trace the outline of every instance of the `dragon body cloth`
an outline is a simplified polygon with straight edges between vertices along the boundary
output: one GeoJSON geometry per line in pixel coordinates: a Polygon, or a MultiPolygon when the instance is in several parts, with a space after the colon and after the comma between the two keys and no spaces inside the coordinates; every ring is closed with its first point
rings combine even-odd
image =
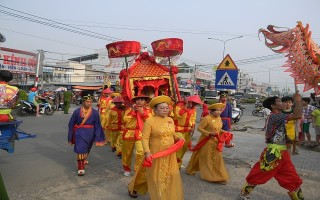
{"type": "Polygon", "coordinates": [[[277,53],[284,53],[287,58],[286,63],[281,67],[287,67],[286,72],[290,72],[292,77],[295,79],[296,84],[304,84],[304,92],[309,90],[313,88],[316,95],[320,95],[320,87],[318,84],[320,81],[320,48],[311,38],[312,33],[309,29],[308,23],[304,28],[302,23],[298,22],[297,26],[295,28],[286,30],[275,30],[280,28],[272,25],[268,25],[267,30],[263,29],[259,29],[259,34],[262,33],[265,38],[265,45],[273,51],[277,53]]]}

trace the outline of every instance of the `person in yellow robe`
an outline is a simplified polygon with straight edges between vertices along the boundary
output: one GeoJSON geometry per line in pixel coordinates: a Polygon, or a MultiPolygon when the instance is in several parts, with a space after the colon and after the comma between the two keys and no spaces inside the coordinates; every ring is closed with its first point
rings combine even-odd
{"type": "Polygon", "coordinates": [[[124,176],[129,176],[131,173],[131,163],[133,155],[133,150],[135,146],[135,158],[134,171],[137,171],[139,165],[143,160],[144,155],[141,140],[142,135],[141,133],[143,126],[144,121],[151,116],[150,108],[149,110],[146,106],[146,102],[150,101],[150,97],[142,95],[132,98],[133,106],[126,109],[123,119],[124,125],[124,130],[122,136],[122,163],[124,170],[124,176]]]}
{"type": "Polygon", "coordinates": [[[108,110],[106,114],[107,116],[106,128],[111,134],[111,150],[116,153],[117,156],[120,160],[122,157],[121,149],[122,147],[122,141],[123,123],[123,119],[125,107],[123,106],[124,100],[120,97],[122,96],[116,96],[112,101],[114,105],[113,107],[108,110]]]}
{"type": "Polygon", "coordinates": [[[178,102],[174,110],[174,117],[175,129],[178,134],[185,139],[186,143],[185,141],[184,147],[177,152],[177,160],[180,168],[182,164],[182,159],[188,148],[188,147],[191,143],[191,137],[194,131],[196,119],[196,108],[195,106],[203,103],[198,95],[192,95],[194,96],[189,96],[186,103],[182,102],[178,102]]]}
{"type": "Polygon", "coordinates": [[[136,198],[138,194],[145,194],[148,190],[151,200],[184,200],[183,186],[179,169],[178,164],[176,161],[176,154],[173,150],[167,155],[162,155],[159,157],[154,159],[151,157],[165,150],[167,151],[178,141],[183,139],[176,134],[173,119],[168,117],[170,110],[169,106],[172,100],[167,96],[159,96],[152,99],[149,106],[154,109],[154,113],[155,115],[146,120],[143,127],[142,136],[143,151],[145,155],[145,160],[149,160],[151,162],[151,166],[146,167],[142,165],[134,176],[128,187],[129,197],[136,198]]]}
{"type": "Polygon", "coordinates": [[[106,141],[110,143],[111,142],[111,138],[110,131],[107,130],[105,126],[107,121],[107,117],[106,113],[109,109],[112,102],[112,99],[111,94],[114,92],[108,88],[107,88],[103,90],[100,98],[98,101],[97,105],[100,117],[101,124],[104,131],[106,137],[106,141]]]}
{"type": "Polygon", "coordinates": [[[225,147],[233,147],[233,144],[230,144],[230,140],[232,139],[232,135],[230,133],[223,130],[222,129],[223,124],[220,115],[224,108],[225,104],[221,103],[217,103],[211,105],[208,109],[210,110],[210,114],[202,119],[198,127],[198,131],[202,133],[196,146],[201,143],[204,144],[199,150],[194,151],[192,155],[188,165],[186,169],[187,174],[194,175],[198,171],[200,171],[200,176],[203,180],[225,184],[229,177],[224,162],[222,154],[223,143],[225,142],[225,147]],[[204,139],[207,139],[205,143],[203,143],[204,139]]]}

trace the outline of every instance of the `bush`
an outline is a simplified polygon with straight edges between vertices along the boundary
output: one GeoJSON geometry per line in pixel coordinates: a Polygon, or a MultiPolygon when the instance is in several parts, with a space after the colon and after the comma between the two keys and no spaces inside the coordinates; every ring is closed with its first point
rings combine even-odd
{"type": "Polygon", "coordinates": [[[19,93],[19,101],[22,100],[27,100],[28,99],[28,95],[26,91],[25,90],[21,90],[20,88],[19,93]]]}
{"type": "Polygon", "coordinates": [[[256,99],[248,98],[249,99],[245,98],[243,99],[241,99],[241,103],[255,103],[256,101],[256,99]]]}
{"type": "Polygon", "coordinates": [[[219,101],[218,99],[209,99],[211,100],[207,100],[207,104],[210,105],[216,103],[220,102],[219,101]]]}

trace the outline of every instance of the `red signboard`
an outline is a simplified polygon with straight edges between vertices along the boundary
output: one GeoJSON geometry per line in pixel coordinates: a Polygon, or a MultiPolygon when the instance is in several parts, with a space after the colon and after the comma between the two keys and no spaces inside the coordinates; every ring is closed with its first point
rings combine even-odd
{"type": "Polygon", "coordinates": [[[201,80],[196,80],[196,84],[199,85],[201,84],[201,80]]]}
{"type": "Polygon", "coordinates": [[[36,54],[29,52],[13,49],[1,47],[0,50],[0,70],[8,70],[12,72],[13,73],[18,73],[35,74],[35,71],[37,63],[37,54],[36,54]]]}

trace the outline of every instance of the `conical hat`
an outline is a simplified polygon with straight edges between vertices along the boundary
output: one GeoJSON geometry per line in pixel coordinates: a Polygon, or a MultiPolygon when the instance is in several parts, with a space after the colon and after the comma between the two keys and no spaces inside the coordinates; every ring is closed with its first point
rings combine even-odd
{"type": "Polygon", "coordinates": [[[114,92],[108,88],[105,89],[101,92],[104,94],[109,94],[114,92]]]}
{"type": "Polygon", "coordinates": [[[124,103],[124,101],[121,96],[116,96],[118,97],[113,98],[112,102],[115,103],[124,103]]]}
{"type": "Polygon", "coordinates": [[[193,102],[197,104],[203,104],[199,96],[200,95],[195,95],[187,97],[187,101],[189,102],[189,101],[193,102]]]}
{"type": "Polygon", "coordinates": [[[139,98],[144,98],[148,103],[151,99],[149,96],[145,95],[139,95],[134,97],[130,100],[133,102],[134,102],[139,98]]]}

